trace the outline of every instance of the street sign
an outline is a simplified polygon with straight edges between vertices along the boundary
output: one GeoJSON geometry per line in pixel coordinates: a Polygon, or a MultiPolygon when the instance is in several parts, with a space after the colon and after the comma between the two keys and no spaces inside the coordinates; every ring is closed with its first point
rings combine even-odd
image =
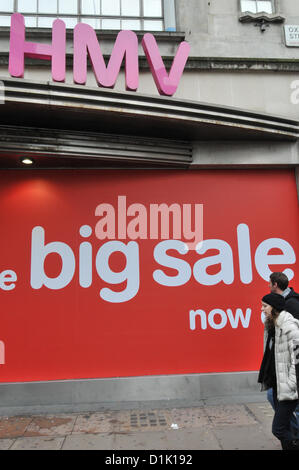
{"type": "Polygon", "coordinates": [[[286,45],[290,47],[299,47],[299,25],[285,25],[284,28],[285,31],[286,45]]]}

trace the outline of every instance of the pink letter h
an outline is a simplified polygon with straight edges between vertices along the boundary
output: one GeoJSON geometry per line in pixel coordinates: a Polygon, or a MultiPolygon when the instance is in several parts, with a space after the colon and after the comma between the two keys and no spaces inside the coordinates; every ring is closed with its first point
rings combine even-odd
{"type": "Polygon", "coordinates": [[[28,57],[47,60],[52,60],[52,80],[59,82],[64,82],[66,73],[66,61],[65,57],[66,53],[66,30],[65,23],[61,20],[58,19],[54,21],[52,32],[52,45],[29,42],[25,41],[25,26],[24,17],[18,13],[14,13],[11,18],[10,48],[9,61],[9,69],[10,75],[14,77],[23,78],[24,74],[24,58],[28,57]]]}

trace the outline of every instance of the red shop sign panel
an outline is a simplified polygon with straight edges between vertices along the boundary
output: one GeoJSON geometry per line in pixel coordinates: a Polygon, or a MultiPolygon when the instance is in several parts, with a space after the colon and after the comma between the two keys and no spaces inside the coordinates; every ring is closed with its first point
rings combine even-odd
{"type": "Polygon", "coordinates": [[[196,373],[225,372],[257,370],[260,364],[262,345],[261,296],[268,292],[268,280],[270,272],[279,270],[287,272],[293,287],[298,289],[299,275],[296,257],[299,239],[299,222],[295,179],[292,171],[219,171],[194,172],[122,171],[96,172],[1,172],[0,199],[1,228],[0,286],[1,308],[0,339],[0,382],[196,373]]]}

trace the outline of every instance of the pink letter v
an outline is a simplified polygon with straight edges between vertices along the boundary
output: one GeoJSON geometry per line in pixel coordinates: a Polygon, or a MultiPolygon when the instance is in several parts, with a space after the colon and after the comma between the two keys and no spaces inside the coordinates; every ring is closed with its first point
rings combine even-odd
{"type": "Polygon", "coordinates": [[[179,47],[171,68],[169,75],[167,73],[154,36],[150,33],[146,33],[142,41],[142,45],[152,72],[156,85],[160,94],[171,96],[176,92],[188,58],[190,50],[190,45],[185,41],[182,42],[179,47]]]}

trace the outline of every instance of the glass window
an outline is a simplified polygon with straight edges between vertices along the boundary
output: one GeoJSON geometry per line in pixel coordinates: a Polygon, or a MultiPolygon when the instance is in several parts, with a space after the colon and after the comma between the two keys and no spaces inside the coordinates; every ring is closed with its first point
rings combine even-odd
{"type": "Polygon", "coordinates": [[[151,17],[162,17],[162,1],[160,0],[143,0],[144,16],[151,17]]]}
{"type": "MultiPolygon", "coordinates": [[[[134,30],[175,31],[175,0],[0,0],[0,26],[10,26],[10,16],[14,11],[22,13],[25,18],[25,24],[29,27],[45,27],[50,28],[54,19],[58,17],[65,21],[67,28],[72,28],[79,22],[84,22],[96,29],[118,29],[134,30]]],[[[240,0],[243,8],[257,8],[257,5],[264,10],[268,12],[271,7],[271,2],[264,0],[240,0]]]]}
{"type": "Polygon", "coordinates": [[[140,0],[122,0],[121,3],[121,15],[124,16],[140,16],[140,0]]]}
{"type": "Polygon", "coordinates": [[[54,17],[38,17],[38,27],[45,28],[52,28],[53,22],[58,18],[54,17]]]}
{"type": "Polygon", "coordinates": [[[101,1],[99,0],[81,0],[81,13],[85,15],[100,15],[101,13],[101,1]]]}
{"type": "Polygon", "coordinates": [[[92,18],[84,17],[85,18],[80,21],[84,23],[89,25],[93,28],[95,29],[99,29],[101,28],[100,19],[96,18],[92,18]]]}
{"type": "Polygon", "coordinates": [[[257,11],[260,12],[265,12],[270,14],[274,12],[273,11],[272,1],[257,1],[257,11]]]}
{"type": "Polygon", "coordinates": [[[46,0],[38,0],[38,12],[48,14],[57,13],[57,0],[50,0],[52,1],[46,0]]]}
{"type": "Polygon", "coordinates": [[[271,14],[273,13],[273,1],[271,0],[262,0],[264,1],[256,0],[241,0],[241,11],[243,12],[247,12],[256,13],[265,12],[271,14]]]}
{"type": "Polygon", "coordinates": [[[163,31],[163,23],[162,21],[146,20],[144,22],[144,30],[147,31],[163,31]]]}
{"type": "Polygon", "coordinates": [[[102,0],[102,12],[101,12],[104,17],[104,15],[111,16],[120,16],[120,0],[102,0]]]}
{"type": "Polygon", "coordinates": [[[58,0],[58,12],[62,14],[74,14],[74,15],[78,14],[78,4],[77,0],[58,0]]]}
{"type": "Polygon", "coordinates": [[[139,20],[122,20],[121,25],[122,30],[133,30],[131,31],[141,30],[141,21],[139,20]]]}
{"type": "Polygon", "coordinates": [[[73,29],[79,21],[77,17],[72,17],[66,18],[68,17],[63,17],[63,20],[66,25],[66,28],[73,29]]]}
{"type": "Polygon", "coordinates": [[[108,30],[106,29],[116,30],[120,30],[120,20],[108,19],[103,19],[102,22],[102,29],[108,30]]]}
{"type": "Polygon", "coordinates": [[[37,27],[37,17],[33,17],[27,16],[25,18],[25,26],[29,28],[32,28],[37,27]]]}
{"type": "Polygon", "coordinates": [[[257,12],[256,7],[256,1],[254,0],[241,0],[241,8],[242,12],[248,12],[255,13],[257,12]]]}
{"type": "Polygon", "coordinates": [[[10,20],[10,16],[0,16],[0,26],[5,27],[6,27],[10,26],[11,22],[10,20]]]}
{"type": "Polygon", "coordinates": [[[36,13],[37,11],[37,0],[18,0],[18,12],[25,13],[36,13]]]}
{"type": "Polygon", "coordinates": [[[1,2],[0,3],[0,11],[3,12],[13,12],[14,10],[14,0],[6,0],[1,2]]]}

